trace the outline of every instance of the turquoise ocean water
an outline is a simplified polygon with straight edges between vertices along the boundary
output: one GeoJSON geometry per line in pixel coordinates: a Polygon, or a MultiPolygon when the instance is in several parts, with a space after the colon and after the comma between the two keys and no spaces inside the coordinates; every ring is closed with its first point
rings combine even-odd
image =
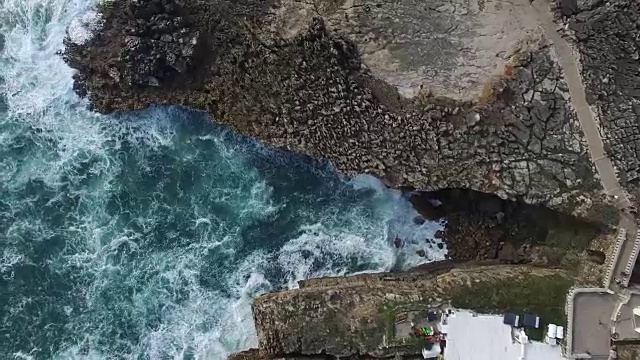
{"type": "Polygon", "coordinates": [[[417,226],[412,219],[417,215],[400,193],[385,189],[377,180],[364,175],[345,181],[325,164],[271,149],[210,122],[204,114],[177,107],[155,107],[139,112],[105,116],[92,113],[72,91],[72,71],[57,55],[70,22],[91,10],[95,4],[86,0],[1,0],[0,16],[4,45],[0,56],[1,98],[0,107],[0,359],[224,359],[229,352],[257,345],[250,309],[251,299],[262,292],[295,286],[296,280],[312,277],[387,270],[443,258],[445,251],[426,243],[442,225],[432,221],[417,226]],[[395,249],[391,242],[397,236],[407,241],[404,250],[395,249]],[[420,249],[426,250],[427,259],[415,254],[420,249]]]}

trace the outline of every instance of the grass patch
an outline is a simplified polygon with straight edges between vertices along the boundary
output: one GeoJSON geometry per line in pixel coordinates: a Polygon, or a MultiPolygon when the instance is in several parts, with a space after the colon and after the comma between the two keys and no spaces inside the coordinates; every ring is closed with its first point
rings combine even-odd
{"type": "Polygon", "coordinates": [[[385,334],[388,343],[392,343],[395,338],[395,316],[397,312],[397,306],[392,303],[385,303],[380,309],[380,315],[383,320],[385,329],[385,334]]]}
{"type": "Polygon", "coordinates": [[[595,226],[585,226],[581,227],[577,224],[573,227],[558,227],[550,229],[545,240],[544,244],[548,246],[571,249],[577,249],[584,250],[588,248],[593,240],[599,232],[595,226]]]}
{"type": "Polygon", "coordinates": [[[531,339],[542,340],[544,335],[544,328],[547,323],[566,324],[564,309],[566,302],[566,294],[574,283],[572,279],[559,275],[549,275],[547,276],[533,276],[517,279],[509,279],[500,283],[482,281],[473,283],[469,287],[461,289],[451,294],[451,305],[457,308],[467,309],[488,314],[500,314],[505,312],[526,313],[534,313],[540,316],[542,321],[541,328],[528,332],[531,339]]]}

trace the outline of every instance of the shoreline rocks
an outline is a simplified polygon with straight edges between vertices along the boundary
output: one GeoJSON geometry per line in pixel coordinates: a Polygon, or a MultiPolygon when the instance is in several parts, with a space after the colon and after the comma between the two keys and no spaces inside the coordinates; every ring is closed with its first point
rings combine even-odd
{"type": "MultiPolygon", "coordinates": [[[[494,195],[461,189],[446,189],[434,192],[419,192],[412,195],[410,200],[416,210],[425,218],[432,220],[446,218],[447,222],[444,233],[436,234],[446,245],[448,250],[448,258],[456,261],[487,260],[495,259],[503,263],[516,264],[530,263],[546,266],[557,266],[565,260],[564,255],[553,251],[547,251],[551,246],[580,251],[588,249],[592,240],[599,234],[609,232],[617,223],[617,218],[608,224],[603,223],[600,214],[589,219],[578,218],[537,205],[530,205],[520,201],[503,200],[494,195]]],[[[611,207],[612,211],[617,213],[617,209],[611,207]]]]}
{"type": "MultiPolygon", "coordinates": [[[[550,45],[521,14],[528,1],[500,2],[472,1],[447,4],[431,0],[424,7],[410,2],[389,2],[316,0],[312,6],[284,0],[181,0],[123,0],[102,9],[103,26],[90,41],[80,45],[67,41],[63,57],[76,70],[74,90],[88,99],[95,110],[105,113],[145,108],[152,104],[180,104],[208,112],[213,120],[276,147],[327,160],[345,176],[369,173],[383,180],[388,186],[409,191],[438,192],[438,196],[412,199],[424,218],[446,215],[449,220],[447,231],[440,235],[450,248],[452,258],[566,267],[563,271],[521,266],[451,270],[448,263],[424,267],[424,273],[363,275],[347,279],[324,279],[304,281],[298,290],[267,294],[256,300],[253,307],[261,350],[237,356],[302,357],[377,354],[385,334],[379,330],[390,324],[385,305],[394,300],[425,306],[447,301],[457,287],[488,281],[485,289],[497,284],[508,284],[534,275],[540,280],[555,275],[566,280],[576,264],[584,264],[589,241],[603,226],[589,222],[610,211],[585,143],[560,66],[550,45]],[[579,254],[566,263],[563,256],[579,254]],[[497,16],[507,11],[518,16],[497,16]]],[[[630,62],[609,64],[603,95],[622,93],[630,99],[636,95],[618,73],[619,67],[631,69],[630,62]]],[[[619,121],[608,116],[605,98],[597,96],[600,61],[583,63],[587,85],[606,121],[619,121]]],[[[635,132],[617,132],[602,124],[611,141],[634,142],[635,132]]],[[[633,129],[634,102],[629,100],[619,125],[633,129]]],[[[599,25],[590,18],[580,19],[577,13],[574,31],[599,25]]],[[[602,50],[580,45],[585,56],[602,50]]],[[[626,157],[632,159],[633,145],[624,145],[626,157]]],[[[602,255],[592,252],[590,261],[601,262],[602,255]]],[[[629,163],[628,176],[634,176],[633,163],[629,163]]]]}
{"type": "MultiPolygon", "coordinates": [[[[346,177],[366,173],[379,177],[390,187],[433,191],[450,188],[470,189],[548,207],[576,215],[584,214],[592,204],[605,201],[564,84],[561,71],[544,39],[528,32],[512,53],[503,56],[503,68],[495,68],[497,75],[488,77],[479,85],[482,90],[475,100],[457,100],[426,91],[411,98],[401,96],[395,86],[375,77],[363,60],[361,47],[337,30],[330,31],[324,18],[317,16],[286,37],[272,29],[280,3],[251,0],[240,2],[185,0],[178,5],[170,0],[130,0],[112,3],[104,13],[104,25],[92,40],[82,45],[67,43],[63,58],[78,71],[75,77],[75,90],[88,98],[94,109],[103,113],[144,108],[152,104],[180,104],[209,112],[213,120],[274,146],[327,160],[346,177]]],[[[454,25],[466,19],[454,12],[444,20],[454,25]]]]}
{"type": "Polygon", "coordinates": [[[395,329],[402,327],[398,316],[423,314],[431,308],[463,305],[470,310],[469,297],[486,295],[492,303],[483,298],[477,305],[480,312],[498,312],[511,308],[518,312],[518,303],[526,300],[512,296],[511,292],[521,294],[553,284],[548,290],[556,293],[543,304],[530,303],[531,310],[536,311],[562,306],[566,300],[562,292],[567,290],[575,279],[564,270],[522,266],[509,266],[486,263],[468,264],[457,264],[431,272],[427,271],[414,271],[399,273],[365,274],[348,277],[314,279],[302,284],[300,289],[264,294],[255,300],[252,308],[259,339],[258,348],[234,355],[230,359],[242,359],[248,356],[267,359],[341,358],[350,359],[413,359],[420,356],[421,346],[414,346],[395,329]]]}

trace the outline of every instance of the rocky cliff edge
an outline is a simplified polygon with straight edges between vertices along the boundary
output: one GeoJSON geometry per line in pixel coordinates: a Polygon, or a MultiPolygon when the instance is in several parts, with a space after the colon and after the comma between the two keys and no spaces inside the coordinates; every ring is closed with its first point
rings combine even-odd
{"type": "Polygon", "coordinates": [[[144,108],[152,104],[180,104],[209,112],[213,120],[272,145],[327,160],[346,176],[369,172],[394,187],[427,190],[465,188],[547,206],[580,215],[603,196],[555,54],[533,21],[528,1],[449,1],[431,0],[426,2],[355,0],[270,1],[126,0],[105,3],[99,10],[103,14],[88,25],[96,29],[90,41],[70,32],[63,56],[76,69],[75,90],[101,112],[144,108]]]}

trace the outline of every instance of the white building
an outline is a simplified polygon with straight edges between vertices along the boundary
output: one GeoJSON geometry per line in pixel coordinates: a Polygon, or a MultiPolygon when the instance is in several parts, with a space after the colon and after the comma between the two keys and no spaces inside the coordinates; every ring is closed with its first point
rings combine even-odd
{"type": "Polygon", "coordinates": [[[445,351],[445,360],[479,360],[483,359],[498,360],[566,360],[562,357],[560,347],[538,342],[530,342],[526,334],[519,329],[513,332],[511,327],[504,324],[501,316],[483,315],[474,316],[471,312],[459,311],[456,316],[448,318],[447,335],[448,342],[445,351]]]}

